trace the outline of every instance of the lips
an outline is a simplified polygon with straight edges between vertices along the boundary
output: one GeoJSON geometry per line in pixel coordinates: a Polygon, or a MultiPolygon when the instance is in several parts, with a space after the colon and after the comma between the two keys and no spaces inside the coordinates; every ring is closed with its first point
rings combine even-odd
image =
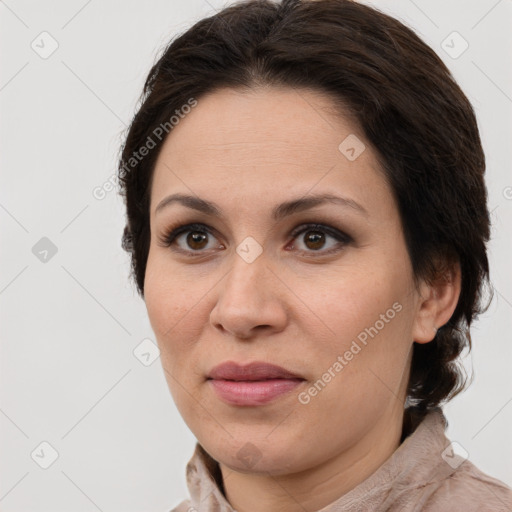
{"type": "Polygon", "coordinates": [[[208,382],[218,398],[230,405],[239,406],[261,406],[288,394],[303,382],[304,378],[281,367],[263,362],[255,362],[242,366],[233,362],[225,362],[212,369],[208,377],[208,382]]]}
{"type": "Polygon", "coordinates": [[[234,362],[229,361],[221,364],[213,368],[209,375],[209,379],[220,380],[245,381],[257,381],[275,379],[302,379],[302,377],[287,370],[281,367],[267,363],[261,362],[255,362],[242,366],[234,362]]]}

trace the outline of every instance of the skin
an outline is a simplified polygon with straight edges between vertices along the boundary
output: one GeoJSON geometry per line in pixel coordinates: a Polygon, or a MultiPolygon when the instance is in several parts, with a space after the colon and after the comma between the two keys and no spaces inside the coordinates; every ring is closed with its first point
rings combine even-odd
{"type": "Polygon", "coordinates": [[[315,91],[280,88],[261,88],[249,91],[222,89],[200,98],[196,107],[176,126],[166,140],[156,162],[150,208],[151,241],[145,279],[145,301],[152,328],[156,336],[169,389],[183,418],[202,446],[220,465],[228,501],[237,511],[316,511],[345,494],[373,473],[399,447],[413,342],[426,343],[434,339],[435,329],[446,323],[455,309],[460,291],[460,272],[458,266],[431,285],[423,281],[415,287],[397,206],[380,170],[375,152],[357,125],[347,117],[335,115],[329,98],[315,91]],[[229,405],[219,399],[206,380],[209,370],[227,360],[239,362],[262,361],[280,365],[306,379],[296,389],[263,406],[247,407],[229,405]],[[373,325],[397,302],[402,308],[306,405],[298,400],[299,393],[307,390],[346,352],[360,333],[373,325]],[[328,203],[275,221],[269,216],[274,206],[289,200],[326,192],[354,200],[367,211],[328,203]],[[216,203],[223,215],[222,219],[173,203],[154,214],[160,200],[173,193],[189,194],[216,203]],[[182,234],[167,248],[159,242],[171,227],[196,222],[211,228],[204,240],[190,239],[193,233],[182,234]],[[351,236],[352,241],[342,244],[326,232],[320,232],[320,240],[308,241],[313,229],[292,237],[292,229],[307,223],[323,223],[351,236]],[[365,143],[366,149],[352,162],[337,147],[351,133],[365,143]],[[250,264],[235,251],[247,236],[255,239],[264,251],[250,264]],[[258,461],[249,467],[237,454],[249,441],[258,461]]]}

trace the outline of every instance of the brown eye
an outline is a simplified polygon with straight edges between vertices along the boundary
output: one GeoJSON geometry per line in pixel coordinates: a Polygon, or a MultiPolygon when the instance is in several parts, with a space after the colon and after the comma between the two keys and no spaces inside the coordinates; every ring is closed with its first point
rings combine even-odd
{"type": "Polygon", "coordinates": [[[309,249],[316,250],[320,249],[324,246],[325,242],[325,235],[318,231],[311,231],[306,231],[306,236],[303,237],[304,242],[309,249]]]}
{"type": "Polygon", "coordinates": [[[205,245],[205,241],[208,242],[208,237],[207,233],[200,232],[194,231],[190,231],[186,239],[187,244],[191,249],[198,250],[204,249],[205,245]]]}
{"type": "Polygon", "coordinates": [[[210,237],[215,241],[215,238],[207,227],[200,224],[190,224],[181,226],[165,234],[159,238],[160,244],[161,246],[166,247],[177,246],[177,250],[184,252],[194,253],[195,252],[199,253],[207,249],[213,248],[213,246],[209,247],[207,245],[211,242],[210,237]]]}
{"type": "Polygon", "coordinates": [[[317,252],[321,255],[326,255],[341,250],[342,247],[352,241],[351,237],[336,229],[326,226],[318,224],[309,224],[311,225],[301,226],[301,229],[295,230],[291,235],[301,243],[294,244],[299,252],[309,255],[313,254],[317,252]]]}

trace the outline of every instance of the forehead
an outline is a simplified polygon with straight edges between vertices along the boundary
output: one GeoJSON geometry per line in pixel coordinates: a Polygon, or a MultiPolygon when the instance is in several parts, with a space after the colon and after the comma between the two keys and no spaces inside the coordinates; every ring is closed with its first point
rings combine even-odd
{"type": "MultiPolygon", "coordinates": [[[[221,149],[250,153],[256,148],[270,152],[289,149],[298,152],[311,150],[313,146],[320,144],[322,148],[327,149],[334,144],[333,150],[337,149],[337,142],[342,140],[343,136],[361,130],[354,121],[336,114],[334,104],[327,96],[318,92],[305,89],[281,88],[262,88],[253,90],[220,89],[199,99],[196,107],[175,126],[164,144],[164,148],[181,149],[180,153],[187,153],[192,149],[202,151],[221,149]]],[[[192,158],[196,153],[189,153],[192,158]]]]}
{"type": "Polygon", "coordinates": [[[171,192],[191,193],[214,200],[219,195],[233,198],[242,196],[248,201],[263,203],[273,198],[302,195],[312,192],[323,192],[336,190],[361,202],[372,202],[374,193],[380,196],[388,191],[373,151],[358,127],[350,118],[336,114],[332,100],[316,91],[278,88],[247,91],[223,89],[200,98],[196,107],[173,128],[163,145],[156,163],[151,198],[152,213],[158,203],[171,192]]]}

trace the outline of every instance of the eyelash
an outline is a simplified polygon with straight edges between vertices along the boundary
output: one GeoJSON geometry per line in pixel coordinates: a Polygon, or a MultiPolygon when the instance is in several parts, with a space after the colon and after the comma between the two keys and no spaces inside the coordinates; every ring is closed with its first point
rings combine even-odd
{"type": "MultiPolygon", "coordinates": [[[[316,223],[308,223],[301,225],[294,229],[290,235],[294,239],[308,231],[314,231],[323,233],[332,237],[338,241],[337,247],[332,248],[326,251],[319,250],[317,251],[299,251],[302,253],[318,253],[322,255],[328,255],[341,250],[340,244],[343,246],[352,242],[353,240],[349,235],[329,226],[316,223]]],[[[197,223],[182,225],[175,228],[171,228],[162,235],[159,239],[159,245],[163,247],[170,247],[178,236],[184,233],[195,232],[209,234],[213,234],[211,228],[203,224],[197,223]]],[[[204,250],[189,251],[182,249],[177,249],[173,248],[172,250],[186,254],[191,257],[203,256],[204,250]]]]}

